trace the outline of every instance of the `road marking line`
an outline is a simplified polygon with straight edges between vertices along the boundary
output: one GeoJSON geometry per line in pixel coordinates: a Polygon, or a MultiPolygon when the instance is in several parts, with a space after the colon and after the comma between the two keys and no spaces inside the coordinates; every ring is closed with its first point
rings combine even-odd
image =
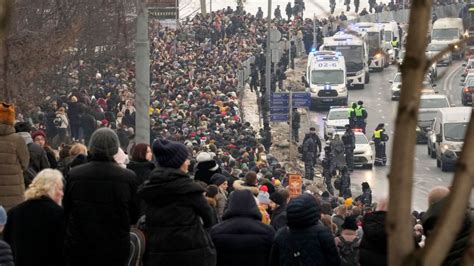
{"type": "Polygon", "coordinates": [[[462,67],[457,67],[459,68],[455,68],[449,73],[444,81],[443,88],[447,89],[447,90],[451,91],[453,87],[452,84],[451,79],[453,79],[453,78],[458,71],[462,70],[462,67]]]}
{"type": "Polygon", "coordinates": [[[428,171],[431,169],[428,167],[424,168],[428,171]]]}
{"type": "Polygon", "coordinates": [[[442,182],[442,179],[438,177],[437,179],[441,182],[442,182]]]}
{"type": "Polygon", "coordinates": [[[382,119],[385,119],[385,116],[381,116],[382,119]]]}

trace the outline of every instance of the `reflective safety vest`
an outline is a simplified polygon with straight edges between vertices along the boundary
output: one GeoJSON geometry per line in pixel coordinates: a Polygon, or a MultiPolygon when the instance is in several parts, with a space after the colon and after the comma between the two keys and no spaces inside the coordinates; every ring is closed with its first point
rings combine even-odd
{"type": "Polygon", "coordinates": [[[363,107],[359,106],[355,109],[355,113],[356,117],[361,117],[363,116],[363,112],[365,109],[363,107]]]}
{"type": "Polygon", "coordinates": [[[348,117],[351,118],[351,116],[352,112],[356,112],[356,109],[352,108],[351,107],[348,111],[348,117]]]}
{"type": "Polygon", "coordinates": [[[393,40],[395,41],[391,41],[391,45],[394,47],[397,47],[398,45],[398,40],[393,40]]]}
{"type": "Polygon", "coordinates": [[[383,129],[378,129],[380,130],[375,130],[374,133],[374,138],[379,139],[383,138],[382,137],[382,132],[385,130],[383,129]]]}

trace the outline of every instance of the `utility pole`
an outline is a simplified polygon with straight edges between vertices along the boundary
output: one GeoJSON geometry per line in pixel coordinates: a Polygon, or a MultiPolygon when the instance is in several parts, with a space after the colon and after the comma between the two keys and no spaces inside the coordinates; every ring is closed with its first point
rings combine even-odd
{"type": "Polygon", "coordinates": [[[313,47],[316,51],[317,49],[317,40],[316,23],[316,16],[314,13],[313,18],[313,47]]]}
{"type": "Polygon", "coordinates": [[[206,16],[207,13],[206,8],[206,0],[200,0],[201,10],[201,14],[204,16],[206,16]]]}
{"type": "MultiPolygon", "coordinates": [[[[266,79],[265,83],[266,91],[266,97],[265,104],[266,102],[268,112],[270,112],[271,87],[271,47],[270,49],[271,41],[271,10],[272,0],[268,0],[268,11],[267,24],[268,22],[267,28],[266,57],[266,66],[265,77],[266,79]]],[[[268,117],[265,118],[268,119],[268,117]]]]}
{"type": "Polygon", "coordinates": [[[150,119],[149,114],[150,94],[149,90],[150,78],[150,64],[148,32],[148,9],[143,1],[138,1],[137,18],[137,30],[135,43],[136,51],[136,62],[135,66],[136,74],[136,87],[135,104],[136,110],[135,139],[136,143],[143,143],[150,144],[150,119]]]}
{"type": "Polygon", "coordinates": [[[293,29],[289,28],[289,37],[288,35],[289,42],[289,46],[288,50],[289,54],[288,61],[288,65],[290,69],[294,69],[294,68],[291,63],[292,55],[293,57],[291,50],[292,50],[292,46],[291,44],[293,35],[292,37],[292,30],[293,29]]]}

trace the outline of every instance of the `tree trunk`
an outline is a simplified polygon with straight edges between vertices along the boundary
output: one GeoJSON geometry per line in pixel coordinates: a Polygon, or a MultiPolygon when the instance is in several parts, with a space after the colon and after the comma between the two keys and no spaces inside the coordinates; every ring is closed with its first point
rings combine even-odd
{"type": "Polygon", "coordinates": [[[425,73],[424,69],[428,60],[425,55],[427,41],[425,37],[428,30],[428,22],[431,18],[431,0],[413,0],[411,8],[405,58],[401,67],[402,77],[402,87],[395,128],[394,141],[389,178],[389,209],[386,227],[389,237],[388,246],[389,250],[388,261],[390,266],[401,265],[408,265],[407,259],[414,250],[413,231],[411,224],[411,204],[412,196],[414,155],[416,143],[416,128],[422,83],[425,73]]]}

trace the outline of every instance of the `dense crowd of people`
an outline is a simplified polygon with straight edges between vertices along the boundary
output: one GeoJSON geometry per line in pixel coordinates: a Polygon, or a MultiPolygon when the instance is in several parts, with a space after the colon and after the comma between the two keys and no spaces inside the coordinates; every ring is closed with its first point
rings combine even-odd
{"type": "MultiPolygon", "coordinates": [[[[134,73],[131,62],[117,60],[103,68],[96,68],[89,62],[80,61],[71,74],[87,81],[68,91],[59,91],[30,113],[16,114],[13,105],[2,103],[0,109],[0,230],[4,234],[0,244],[0,265],[133,265],[140,260],[146,265],[386,265],[387,251],[385,225],[387,202],[373,200],[370,185],[364,181],[361,195],[352,195],[348,167],[340,167],[342,178],[338,187],[340,198],[332,188],[332,168],[325,175],[326,187],[321,189],[309,183],[303,185],[299,194],[293,193],[286,170],[270,152],[271,136],[268,121],[259,135],[250,124],[243,121],[237,71],[244,60],[255,55],[251,71],[251,88],[265,92],[264,79],[265,19],[244,12],[227,9],[214,12],[208,18],[198,15],[184,22],[180,29],[174,30],[154,24],[151,36],[151,99],[149,111],[151,124],[151,145],[135,142],[134,73]],[[83,78],[86,69],[95,69],[95,76],[83,78]]],[[[287,53],[295,54],[295,40],[301,40],[307,53],[313,45],[313,20],[302,18],[305,2],[298,0],[284,9],[289,20],[284,19],[279,8],[275,12],[274,26],[285,36],[297,36],[283,56],[272,79],[271,91],[281,84],[286,69],[293,65],[287,53]]],[[[422,246],[432,229],[449,189],[438,187],[430,193],[427,213],[413,213],[414,241],[422,246]]],[[[305,159],[312,168],[322,150],[314,129],[305,139],[305,159]]],[[[447,260],[456,262],[462,254],[471,226],[468,217],[447,260]]],[[[318,27],[329,24],[330,19],[317,19],[318,27]]],[[[323,33],[318,29],[316,40],[321,45],[323,33]]],[[[312,179],[315,173],[310,171],[306,179],[312,179]]]]}
{"type": "MultiPolygon", "coordinates": [[[[216,152],[214,144],[205,145],[197,155],[195,166],[191,162],[192,148],[179,142],[158,138],[152,145],[138,144],[133,148],[130,163],[121,156],[119,136],[107,127],[96,130],[91,136],[88,147],[77,142],[70,150],[78,154],[69,160],[77,163],[66,171],[47,168],[35,175],[26,189],[23,174],[34,154],[30,152],[26,142],[14,129],[15,117],[14,108],[3,103],[0,109],[0,144],[4,148],[0,165],[1,184],[0,207],[0,229],[3,233],[3,239],[0,243],[0,262],[4,265],[132,265],[141,260],[147,265],[387,265],[387,235],[385,231],[387,201],[374,202],[368,182],[362,184],[362,194],[355,197],[337,197],[306,184],[301,195],[293,193],[284,169],[277,163],[272,163],[264,152],[245,151],[249,160],[242,164],[231,157],[216,152]],[[130,236],[138,231],[144,234],[135,243],[130,236]]],[[[445,187],[434,187],[428,197],[429,209],[424,213],[413,212],[413,240],[421,247],[430,236],[450,190],[445,187]]],[[[464,225],[445,261],[446,265],[455,265],[462,257],[468,245],[471,219],[466,210],[464,225]]]]}

